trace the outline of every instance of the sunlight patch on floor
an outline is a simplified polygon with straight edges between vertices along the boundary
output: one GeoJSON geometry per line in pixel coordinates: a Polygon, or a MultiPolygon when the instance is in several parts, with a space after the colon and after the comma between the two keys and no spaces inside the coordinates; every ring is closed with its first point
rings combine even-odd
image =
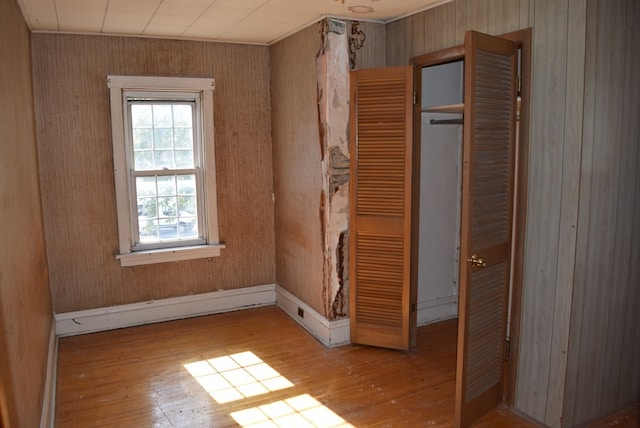
{"type": "Polygon", "coordinates": [[[183,365],[189,372],[210,395],[215,401],[221,404],[238,400],[292,387],[292,383],[263,361],[250,351],[187,364],[183,365]]]}
{"type": "MultiPolygon", "coordinates": [[[[184,364],[185,368],[211,396],[219,404],[226,403],[293,387],[292,383],[250,351],[184,364]]],[[[349,423],[307,393],[283,400],[234,412],[229,415],[243,428],[290,427],[303,428],[354,428],[349,423]]]]}
{"type": "Polygon", "coordinates": [[[232,418],[243,428],[291,427],[302,428],[306,427],[313,428],[345,428],[353,426],[308,394],[305,394],[287,399],[252,408],[231,413],[232,418]]]}

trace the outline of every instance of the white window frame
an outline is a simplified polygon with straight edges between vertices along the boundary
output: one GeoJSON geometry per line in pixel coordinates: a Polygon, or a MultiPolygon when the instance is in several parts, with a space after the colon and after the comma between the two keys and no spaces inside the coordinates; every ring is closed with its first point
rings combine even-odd
{"type": "Polygon", "coordinates": [[[110,93],[114,170],[119,242],[119,252],[115,255],[123,267],[203,258],[220,257],[220,250],[226,246],[219,242],[218,225],[214,136],[213,109],[213,92],[215,84],[214,78],[188,78],[109,75],[106,80],[110,93]],[[197,197],[202,198],[203,216],[206,224],[198,227],[203,227],[205,243],[197,245],[181,246],[171,246],[163,248],[134,250],[134,230],[137,219],[137,211],[132,206],[134,187],[131,182],[132,177],[130,164],[132,160],[128,153],[127,144],[127,98],[125,94],[130,92],[149,92],[162,93],[167,96],[194,93],[200,96],[200,116],[199,121],[201,125],[203,183],[204,193],[197,197]]]}

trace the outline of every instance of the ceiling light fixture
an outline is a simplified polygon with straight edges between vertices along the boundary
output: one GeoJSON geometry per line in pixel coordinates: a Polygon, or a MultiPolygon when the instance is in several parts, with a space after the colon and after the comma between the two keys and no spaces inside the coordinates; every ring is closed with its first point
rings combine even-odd
{"type": "Polygon", "coordinates": [[[348,10],[354,13],[361,13],[359,14],[375,12],[373,8],[369,6],[349,6],[348,10]]]}

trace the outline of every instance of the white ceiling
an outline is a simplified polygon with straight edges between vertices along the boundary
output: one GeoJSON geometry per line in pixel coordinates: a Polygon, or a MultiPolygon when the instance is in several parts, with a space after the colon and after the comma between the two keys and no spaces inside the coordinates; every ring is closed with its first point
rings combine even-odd
{"type": "Polygon", "coordinates": [[[271,44],[327,16],[346,18],[363,21],[388,22],[452,0],[17,0],[29,28],[35,32],[52,32],[123,35],[183,39],[196,39],[257,44],[271,44]]]}

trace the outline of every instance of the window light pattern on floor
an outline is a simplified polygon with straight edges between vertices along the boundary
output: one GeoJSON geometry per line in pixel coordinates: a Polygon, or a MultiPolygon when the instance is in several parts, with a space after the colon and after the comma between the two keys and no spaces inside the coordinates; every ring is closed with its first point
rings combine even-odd
{"type": "Polygon", "coordinates": [[[225,356],[183,365],[189,372],[210,395],[215,401],[221,404],[292,387],[292,383],[250,351],[225,356]]]}
{"type": "Polygon", "coordinates": [[[252,408],[231,413],[232,418],[243,428],[291,427],[302,428],[353,428],[353,426],[308,394],[304,394],[284,400],[252,408]]]}

